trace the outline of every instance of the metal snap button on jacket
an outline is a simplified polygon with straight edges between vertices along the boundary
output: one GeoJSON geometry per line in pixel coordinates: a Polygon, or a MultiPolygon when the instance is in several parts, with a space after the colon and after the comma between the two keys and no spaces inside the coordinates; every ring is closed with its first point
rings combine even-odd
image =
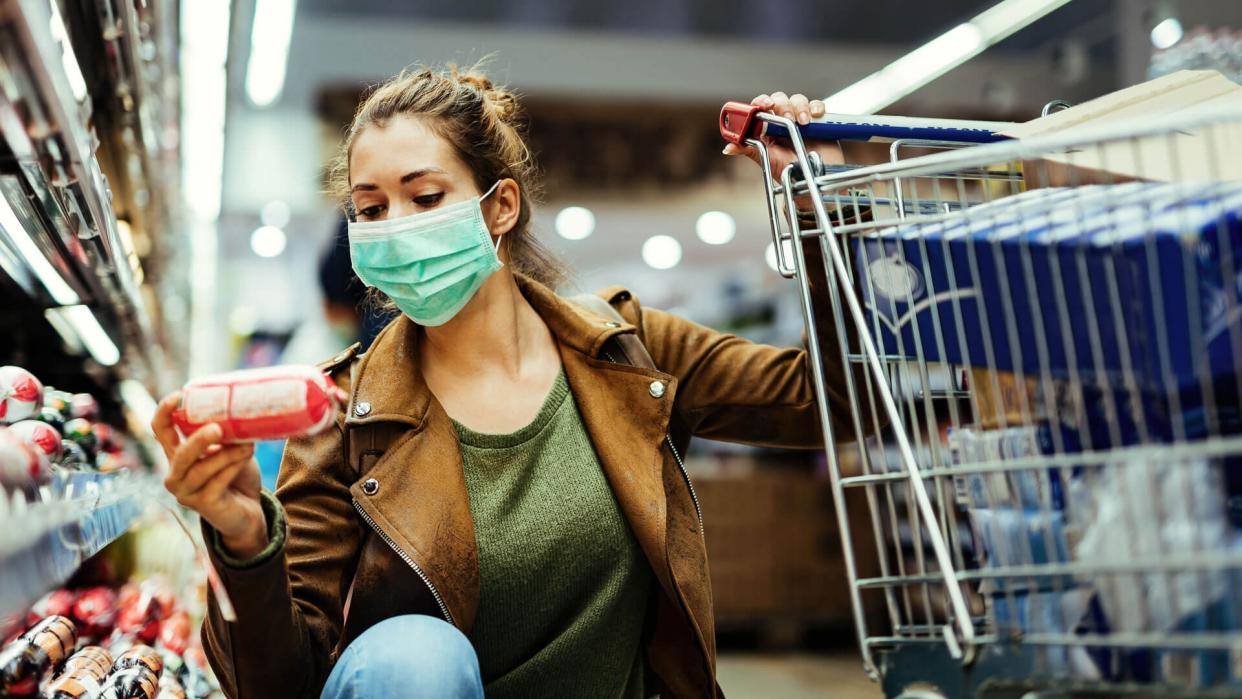
{"type": "Polygon", "coordinates": [[[372,495],[376,494],[379,488],[379,481],[373,478],[368,478],[362,485],[363,492],[367,495],[372,495]]]}
{"type": "Polygon", "coordinates": [[[357,416],[362,417],[368,415],[371,410],[371,406],[369,402],[361,401],[355,405],[354,411],[357,416]]]}
{"type": "Polygon", "coordinates": [[[616,328],[620,327],[620,323],[613,321],[609,321],[605,323],[605,326],[611,328],[616,328]]]}
{"type": "Polygon", "coordinates": [[[650,395],[655,398],[661,398],[665,393],[665,387],[663,383],[658,381],[650,383],[649,390],[650,395]]]}

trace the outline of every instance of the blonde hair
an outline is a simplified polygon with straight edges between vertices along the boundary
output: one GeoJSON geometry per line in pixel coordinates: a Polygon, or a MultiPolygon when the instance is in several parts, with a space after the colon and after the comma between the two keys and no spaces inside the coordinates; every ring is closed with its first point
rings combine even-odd
{"type": "Polygon", "coordinates": [[[354,142],[361,132],[372,125],[383,126],[393,117],[407,115],[423,118],[433,131],[448,142],[472,173],[479,191],[484,191],[501,178],[514,179],[520,191],[520,208],[516,224],[502,239],[514,269],[554,289],[567,281],[566,266],[534,236],[530,229],[533,206],[541,192],[538,171],[523,133],[523,117],[516,94],[503,86],[496,85],[482,72],[481,63],[463,70],[451,63],[442,69],[426,67],[408,68],[369,92],[358,107],[330,173],[330,187],[347,207],[350,187],[349,160],[354,142]]]}

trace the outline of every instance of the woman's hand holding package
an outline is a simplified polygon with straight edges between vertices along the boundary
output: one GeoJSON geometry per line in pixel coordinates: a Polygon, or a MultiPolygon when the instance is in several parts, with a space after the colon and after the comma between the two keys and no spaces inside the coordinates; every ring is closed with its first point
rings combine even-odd
{"type": "Polygon", "coordinates": [[[180,393],[175,393],[161,400],[152,423],[152,428],[169,461],[170,469],[165,481],[165,488],[184,506],[194,510],[219,532],[222,544],[236,558],[247,559],[259,554],[267,543],[267,526],[260,499],[260,476],[258,466],[253,458],[254,444],[221,445],[222,431],[218,425],[210,424],[183,440],[174,426],[172,415],[180,400],[180,393]]]}

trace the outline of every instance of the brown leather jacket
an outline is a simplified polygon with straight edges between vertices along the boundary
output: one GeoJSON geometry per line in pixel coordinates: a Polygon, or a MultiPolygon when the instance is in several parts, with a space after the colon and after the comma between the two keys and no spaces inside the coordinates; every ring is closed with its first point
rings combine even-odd
{"type": "MultiPolygon", "coordinates": [[[[230,566],[213,554],[240,621],[225,623],[213,599],[204,631],[207,654],[228,696],[245,698],[317,697],[340,651],[366,628],[388,617],[412,613],[436,614],[469,633],[478,604],[479,576],[476,543],[458,444],[450,420],[415,368],[418,327],[403,316],[382,331],[369,352],[359,355],[354,347],[324,365],[352,397],[333,430],[287,443],[277,493],[288,526],[284,548],[255,566],[230,566]],[[375,434],[375,429],[389,430],[386,450],[353,463],[350,435],[375,434]]],[[[564,370],[605,474],[657,580],[648,626],[647,658],[663,698],[722,696],[715,680],[715,646],[712,596],[697,500],[685,472],[664,441],[668,433],[682,454],[691,436],[782,447],[815,447],[823,443],[805,351],[758,345],[654,309],[643,309],[630,293],[619,287],[600,292],[629,322],[620,324],[577,307],[534,282],[519,278],[519,286],[558,342],[564,370]],[[616,364],[601,356],[615,336],[637,332],[659,370],[616,364]]],[[[842,386],[840,374],[828,377],[830,386],[842,386]]],[[[279,508],[268,515],[282,525],[279,508]]]]}

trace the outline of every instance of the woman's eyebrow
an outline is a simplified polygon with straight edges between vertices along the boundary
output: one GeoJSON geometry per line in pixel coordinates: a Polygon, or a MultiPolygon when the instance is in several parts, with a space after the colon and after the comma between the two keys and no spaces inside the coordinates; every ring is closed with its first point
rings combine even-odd
{"type": "Polygon", "coordinates": [[[404,175],[400,180],[401,184],[406,184],[414,180],[429,174],[447,174],[445,170],[435,167],[417,169],[404,175]]]}
{"type": "MultiPolygon", "coordinates": [[[[419,168],[406,174],[401,177],[400,182],[403,185],[421,177],[432,174],[447,174],[446,170],[436,167],[419,168]]],[[[360,191],[374,191],[379,189],[378,185],[371,183],[359,183],[351,187],[351,192],[360,191]]]]}

